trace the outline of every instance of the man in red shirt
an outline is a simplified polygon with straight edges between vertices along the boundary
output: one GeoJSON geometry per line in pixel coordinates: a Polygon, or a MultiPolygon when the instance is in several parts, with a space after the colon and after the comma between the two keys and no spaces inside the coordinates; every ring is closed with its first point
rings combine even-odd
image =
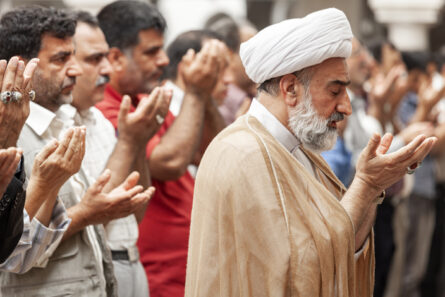
{"type": "MultiPolygon", "coordinates": [[[[220,41],[210,40],[197,55],[193,50],[188,52],[182,61],[180,71],[185,83],[185,93],[180,112],[176,117],[170,112],[165,118],[157,117],[158,121],[163,123],[159,131],[147,144],[146,154],[153,185],[156,191],[139,226],[140,234],[138,244],[141,257],[149,282],[151,297],[184,297],[185,276],[190,222],[193,195],[194,179],[187,170],[188,165],[192,164],[196,155],[200,152],[203,135],[205,116],[210,108],[211,94],[219,78],[219,70],[226,66],[221,54],[225,47],[220,41]]],[[[110,82],[105,91],[105,99],[96,105],[116,127],[119,108],[123,93],[131,96],[134,109],[140,98],[151,92],[159,83],[159,79],[169,60],[163,49],[163,33],[166,25],[163,17],[155,7],[147,3],[135,1],[117,1],[106,6],[98,13],[98,20],[110,47],[109,58],[113,70],[110,76],[110,82]]],[[[208,134],[215,134],[220,131],[220,126],[210,125],[216,127],[208,134]]]]}

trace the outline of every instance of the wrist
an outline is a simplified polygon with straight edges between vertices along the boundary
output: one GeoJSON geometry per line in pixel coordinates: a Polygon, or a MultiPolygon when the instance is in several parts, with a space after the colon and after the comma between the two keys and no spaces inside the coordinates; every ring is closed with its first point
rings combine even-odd
{"type": "Polygon", "coordinates": [[[361,199],[370,203],[374,202],[376,198],[380,196],[382,192],[382,189],[370,183],[363,178],[356,174],[356,176],[353,180],[349,188],[353,190],[356,194],[357,199],[361,199]]]}

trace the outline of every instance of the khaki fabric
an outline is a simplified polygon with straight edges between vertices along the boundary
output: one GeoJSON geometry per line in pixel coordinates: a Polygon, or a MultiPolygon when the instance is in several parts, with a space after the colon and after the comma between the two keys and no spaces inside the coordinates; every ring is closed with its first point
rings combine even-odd
{"type": "Polygon", "coordinates": [[[346,190],[319,155],[304,151],[316,165],[318,174],[324,176],[323,183],[328,182],[332,193],[303,167],[281,144],[277,142],[255,118],[247,115],[240,118],[216,137],[207,150],[201,162],[196,181],[191,225],[186,282],[186,297],[288,296],[357,297],[372,296],[374,266],[373,240],[372,235],[359,259],[354,260],[355,244],[354,228],[350,219],[336,197],[340,197],[346,190]]]}

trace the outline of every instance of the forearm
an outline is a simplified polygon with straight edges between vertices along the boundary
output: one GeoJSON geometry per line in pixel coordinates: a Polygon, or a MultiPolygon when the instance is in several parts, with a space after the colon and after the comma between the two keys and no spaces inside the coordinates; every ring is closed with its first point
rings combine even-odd
{"type": "Polygon", "coordinates": [[[410,121],[410,123],[412,123],[426,121],[430,108],[427,107],[422,105],[423,104],[419,104],[416,109],[415,112],[410,121]]]}
{"type": "Polygon", "coordinates": [[[216,135],[226,127],[225,121],[218,109],[217,105],[215,100],[210,100],[206,102],[205,114],[203,131],[202,140],[200,146],[200,156],[202,156],[210,143],[216,135]]]}
{"type": "Polygon", "coordinates": [[[376,197],[380,194],[377,189],[373,189],[369,187],[356,177],[340,202],[350,217],[355,230],[356,240],[356,246],[358,250],[363,243],[372,227],[373,216],[375,216],[375,212],[374,199],[369,197],[376,197]]]}
{"type": "Polygon", "coordinates": [[[106,167],[111,170],[111,177],[109,181],[104,188],[104,192],[108,193],[109,192],[116,187],[121,184],[130,173],[135,170],[135,165],[137,162],[136,156],[140,155],[140,150],[145,151],[145,147],[142,147],[139,145],[134,144],[127,140],[119,138],[113,151],[107,162],[106,167]]]}
{"type": "MultiPolygon", "coordinates": [[[[135,170],[139,172],[140,173],[140,177],[139,184],[143,186],[144,188],[145,189],[151,186],[151,178],[147,163],[146,158],[145,150],[143,150],[138,156],[135,161],[135,170]]],[[[146,209],[148,203],[141,207],[135,212],[135,216],[139,224],[140,221],[141,222],[144,217],[146,209]]]]}
{"type": "Polygon", "coordinates": [[[29,216],[30,221],[35,217],[42,224],[47,227],[50,222],[52,213],[57,198],[58,190],[52,189],[46,186],[40,186],[31,179],[27,188],[27,195],[25,203],[25,208],[29,216]]]}
{"type": "Polygon", "coordinates": [[[204,117],[204,100],[194,95],[186,93],[180,113],[168,130],[163,136],[159,144],[154,149],[150,157],[149,167],[151,175],[155,178],[161,180],[169,180],[179,178],[185,171],[192,160],[198,148],[202,136],[204,117]]]}
{"type": "Polygon", "coordinates": [[[68,211],[67,212],[68,216],[71,220],[71,222],[68,228],[64,234],[62,241],[67,239],[78,232],[83,230],[85,228],[92,223],[88,217],[88,216],[84,214],[84,212],[80,203],[79,203],[66,210],[68,211]]]}

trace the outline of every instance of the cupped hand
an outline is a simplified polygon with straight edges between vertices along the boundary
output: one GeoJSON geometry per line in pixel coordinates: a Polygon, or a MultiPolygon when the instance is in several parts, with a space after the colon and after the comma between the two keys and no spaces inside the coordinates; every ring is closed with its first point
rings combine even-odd
{"type": "Polygon", "coordinates": [[[12,147],[8,149],[0,149],[0,199],[5,192],[15,173],[18,165],[20,161],[22,154],[22,150],[18,148],[12,147]]]}
{"type": "Polygon", "coordinates": [[[381,138],[379,134],[374,134],[371,138],[367,146],[360,155],[356,167],[356,173],[355,178],[362,182],[374,195],[369,195],[374,199],[379,193],[393,184],[402,178],[406,172],[407,167],[422,161],[430,151],[437,140],[436,136],[426,138],[424,134],[416,137],[408,144],[397,151],[389,154],[386,154],[391,144],[393,136],[390,134],[386,134],[381,138]]]}
{"type": "Polygon", "coordinates": [[[139,173],[135,172],[131,173],[122,184],[115,188],[110,193],[105,193],[103,190],[105,186],[109,181],[111,177],[111,171],[107,168],[104,172],[88,190],[79,205],[83,212],[83,216],[85,217],[89,224],[105,224],[111,220],[125,217],[135,212],[146,205],[153,195],[155,190],[152,186],[144,191],[143,187],[137,184],[139,177],[139,173]]]}
{"type": "Polygon", "coordinates": [[[226,62],[224,55],[224,44],[220,41],[213,39],[205,42],[200,52],[196,54],[191,48],[183,58],[179,69],[180,74],[184,81],[186,87],[186,91],[199,95],[202,98],[208,99],[217,83],[220,72],[224,69],[226,62]]]}
{"type": "Polygon", "coordinates": [[[86,131],[84,127],[77,127],[75,128],[70,128],[63,137],[60,142],[55,140],[46,145],[39,154],[35,158],[30,179],[30,183],[33,183],[40,188],[47,189],[47,191],[53,191],[58,192],[60,188],[71,176],[79,171],[85,152],[85,135],[86,131]]]}
{"type": "Polygon", "coordinates": [[[124,96],[120,108],[118,119],[118,136],[132,144],[141,145],[145,145],[152,136],[157,132],[166,116],[169,109],[170,102],[172,95],[172,91],[163,87],[156,87],[149,96],[143,97],[140,101],[135,111],[130,114],[131,100],[129,96],[124,96]]]}
{"type": "Polygon", "coordinates": [[[13,57],[7,62],[4,60],[0,60],[0,84],[1,88],[0,93],[7,92],[18,92],[23,96],[19,101],[12,100],[8,102],[0,102],[0,148],[6,148],[11,146],[15,146],[23,126],[29,114],[29,103],[30,97],[29,93],[32,88],[32,78],[38,65],[39,59],[32,59],[26,64],[17,57],[13,57]]]}

